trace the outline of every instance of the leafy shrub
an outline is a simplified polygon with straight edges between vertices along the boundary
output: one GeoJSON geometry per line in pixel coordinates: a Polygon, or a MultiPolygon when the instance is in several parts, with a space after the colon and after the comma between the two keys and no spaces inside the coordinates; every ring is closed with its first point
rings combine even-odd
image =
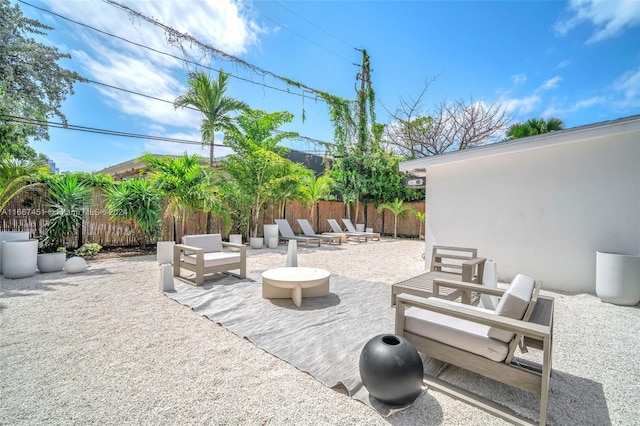
{"type": "Polygon", "coordinates": [[[84,257],[91,257],[96,255],[102,248],[102,246],[96,243],[85,243],[83,246],[78,249],[74,251],[74,255],[77,256],[84,257]]]}

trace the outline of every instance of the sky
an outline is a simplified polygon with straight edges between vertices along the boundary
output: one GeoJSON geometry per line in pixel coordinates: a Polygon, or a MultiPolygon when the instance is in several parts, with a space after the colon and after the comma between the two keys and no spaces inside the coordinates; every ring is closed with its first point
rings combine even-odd
{"type": "MultiPolygon", "coordinates": [[[[215,77],[219,68],[230,74],[227,94],[248,103],[250,107],[270,112],[286,110],[294,114],[294,121],[282,128],[315,140],[332,142],[333,131],[326,104],[311,93],[283,84],[274,74],[341,97],[354,100],[362,48],[370,55],[378,121],[389,124],[402,99],[412,99],[429,83],[423,105],[424,115],[441,102],[463,100],[505,108],[514,124],[532,118],[558,117],[570,128],[640,114],[640,1],[401,1],[169,0],[119,1],[135,10],[265,72],[257,72],[234,61],[204,54],[190,45],[181,49],[168,43],[163,30],[100,0],[13,1],[26,15],[55,28],[39,40],[73,57],[60,63],[94,82],[75,84],[75,94],[68,97],[62,110],[71,125],[176,139],[181,142],[129,138],[63,129],[50,129],[50,140],[32,141],[30,145],[53,160],[61,171],[95,171],[133,159],[145,153],[168,154],[198,153],[209,156],[200,143],[200,112],[174,108],[172,102],[187,89],[188,72],[202,69],[215,77]],[[189,54],[190,63],[180,60],[189,54]]],[[[322,146],[305,139],[284,141],[290,148],[322,154],[322,146]]],[[[230,152],[226,147],[215,147],[216,159],[230,152]]],[[[223,134],[218,134],[215,142],[222,144],[223,134]]]]}

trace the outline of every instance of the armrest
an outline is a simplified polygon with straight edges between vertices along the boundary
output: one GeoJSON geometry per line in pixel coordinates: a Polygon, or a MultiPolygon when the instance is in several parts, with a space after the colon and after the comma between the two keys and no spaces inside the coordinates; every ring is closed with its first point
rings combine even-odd
{"type": "Polygon", "coordinates": [[[480,284],[476,284],[453,280],[441,278],[434,278],[433,282],[434,288],[434,293],[437,286],[457,289],[467,291],[472,291],[484,294],[487,294],[495,296],[502,296],[506,290],[498,288],[490,288],[480,284]]]}
{"type": "Polygon", "coordinates": [[[191,251],[196,252],[200,251],[204,252],[204,249],[202,248],[191,246],[186,245],[182,244],[175,244],[174,247],[174,251],[191,251]]]}
{"type": "Polygon", "coordinates": [[[486,258],[474,258],[463,263],[463,266],[473,266],[486,262],[486,258]]]}
{"type": "Polygon", "coordinates": [[[222,246],[225,247],[235,248],[242,249],[242,248],[246,249],[246,245],[242,244],[228,242],[222,241],[222,246]]]}
{"type": "Polygon", "coordinates": [[[396,308],[402,311],[399,315],[404,316],[404,306],[412,306],[438,313],[497,328],[520,334],[537,339],[541,339],[551,336],[551,327],[519,320],[480,311],[472,308],[463,304],[451,304],[433,297],[429,298],[424,298],[403,293],[397,296],[396,303],[396,308]]]}

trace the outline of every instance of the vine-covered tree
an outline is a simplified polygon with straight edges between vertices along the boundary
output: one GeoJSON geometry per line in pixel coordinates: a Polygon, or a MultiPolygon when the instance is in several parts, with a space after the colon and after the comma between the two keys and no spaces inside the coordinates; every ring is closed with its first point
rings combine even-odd
{"type": "Polygon", "coordinates": [[[541,118],[540,119],[534,118],[528,120],[523,123],[517,123],[510,126],[508,130],[506,139],[509,140],[547,133],[564,129],[564,122],[560,119],[551,117],[547,119],[541,118]]]}
{"type": "Polygon", "coordinates": [[[32,36],[37,35],[44,35],[53,28],[32,19],[24,17],[18,5],[12,6],[8,0],[0,0],[0,124],[13,123],[18,134],[35,137],[37,139],[48,139],[47,125],[42,122],[55,115],[66,125],[67,121],[61,110],[62,103],[68,95],[73,94],[73,84],[78,81],[85,81],[78,73],[65,69],[58,64],[59,59],[70,58],[69,54],[61,53],[57,48],[37,42],[32,36]]]}
{"type": "Polygon", "coordinates": [[[443,101],[435,105],[430,112],[426,111],[424,106],[425,98],[430,82],[427,82],[421,92],[415,97],[401,98],[399,108],[392,115],[392,123],[386,127],[385,138],[390,147],[407,159],[426,157],[453,151],[461,150],[484,144],[496,138],[505,127],[509,119],[505,109],[497,105],[487,105],[480,102],[467,101],[461,99],[453,102],[443,101]]]}

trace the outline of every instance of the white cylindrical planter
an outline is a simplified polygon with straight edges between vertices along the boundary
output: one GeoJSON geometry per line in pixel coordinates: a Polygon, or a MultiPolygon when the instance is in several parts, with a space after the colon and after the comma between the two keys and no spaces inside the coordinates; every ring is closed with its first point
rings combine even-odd
{"type": "Polygon", "coordinates": [[[6,240],[1,243],[3,247],[2,253],[3,265],[3,274],[5,278],[23,278],[31,276],[35,274],[37,266],[37,262],[38,240],[32,239],[24,240],[6,240]]]}
{"type": "Polygon", "coordinates": [[[264,243],[264,238],[262,237],[251,237],[250,240],[250,247],[253,249],[260,249],[263,247],[264,243]]]}
{"type": "Polygon", "coordinates": [[[271,237],[266,240],[267,242],[267,247],[272,249],[278,247],[278,237],[271,237]]]}
{"type": "Polygon", "coordinates": [[[41,273],[56,272],[64,270],[66,259],[66,253],[62,252],[55,253],[43,253],[37,255],[37,267],[41,273]]]}
{"type": "MultiPolygon", "coordinates": [[[[230,234],[229,237],[229,242],[235,244],[242,244],[242,234],[230,234]]],[[[239,251],[239,249],[235,248],[231,248],[231,251],[239,251]]]]}
{"type": "Polygon", "coordinates": [[[640,301],[640,256],[636,255],[629,255],[596,251],[596,294],[602,301],[620,305],[637,305],[640,301]]]}
{"type": "Polygon", "coordinates": [[[160,266],[161,270],[160,279],[160,292],[174,291],[175,289],[174,285],[173,272],[172,265],[168,263],[165,263],[160,266]]]}
{"type": "MultiPolygon", "coordinates": [[[[491,260],[485,261],[483,274],[482,281],[483,286],[490,288],[497,288],[497,267],[496,262],[491,260]]],[[[496,296],[492,296],[485,294],[481,294],[480,298],[480,302],[483,308],[493,310],[497,307],[498,302],[498,298],[496,296]]]]}
{"type": "Polygon", "coordinates": [[[176,242],[172,241],[157,241],[157,262],[162,265],[163,264],[173,264],[173,248],[176,242]]]}
{"type": "Polygon", "coordinates": [[[373,231],[374,233],[373,228],[365,228],[365,232],[369,233],[373,233],[373,231]]]}
{"type": "Polygon", "coordinates": [[[266,242],[268,242],[270,238],[278,238],[279,236],[278,225],[276,224],[265,224],[264,226],[263,224],[264,232],[264,238],[266,242]]]}
{"type": "Polygon", "coordinates": [[[0,273],[2,273],[2,241],[13,240],[29,240],[29,233],[25,231],[1,231],[0,234],[0,273]]]}
{"type": "Polygon", "coordinates": [[[357,224],[355,225],[356,227],[356,231],[360,232],[364,232],[365,230],[365,224],[357,224]]]}

